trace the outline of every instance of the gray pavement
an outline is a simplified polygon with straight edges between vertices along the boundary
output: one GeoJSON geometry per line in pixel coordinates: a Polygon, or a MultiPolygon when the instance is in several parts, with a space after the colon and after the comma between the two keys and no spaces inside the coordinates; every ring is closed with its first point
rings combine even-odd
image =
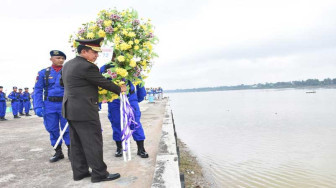
{"type": "Polygon", "coordinates": [[[49,159],[55,152],[50,145],[49,136],[43,125],[43,119],[36,116],[28,117],[23,117],[20,119],[13,119],[11,114],[7,114],[6,117],[10,121],[0,122],[0,187],[132,187],[141,188],[150,187],[152,183],[161,134],[166,102],[164,99],[155,103],[141,103],[142,119],[141,119],[146,135],[145,147],[150,157],[147,159],[142,159],[136,155],[137,148],[135,142],[131,140],[132,161],[124,162],[122,158],[115,158],[114,153],[116,149],[115,143],[112,139],[112,130],[107,117],[107,106],[103,104],[103,109],[100,113],[100,116],[103,129],[104,149],[104,160],[108,167],[109,173],[115,173],[117,172],[121,174],[121,178],[115,181],[98,183],[92,184],[89,177],[79,181],[73,181],[70,163],[67,157],[67,150],[65,146],[62,148],[66,158],[56,163],[49,163],[49,159]]]}

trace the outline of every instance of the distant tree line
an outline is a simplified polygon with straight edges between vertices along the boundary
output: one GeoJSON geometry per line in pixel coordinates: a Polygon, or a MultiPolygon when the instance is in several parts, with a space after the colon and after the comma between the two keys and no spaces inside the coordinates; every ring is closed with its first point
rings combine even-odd
{"type": "Polygon", "coordinates": [[[244,85],[244,84],[233,86],[229,86],[209,87],[198,88],[188,89],[165,90],[167,91],[166,92],[201,92],[212,91],[233,90],[256,89],[267,89],[288,88],[294,88],[315,87],[315,88],[322,87],[336,87],[336,78],[332,79],[328,78],[325,79],[320,81],[319,79],[310,79],[299,81],[280,82],[272,83],[266,83],[262,84],[262,83],[250,85],[244,85]]]}

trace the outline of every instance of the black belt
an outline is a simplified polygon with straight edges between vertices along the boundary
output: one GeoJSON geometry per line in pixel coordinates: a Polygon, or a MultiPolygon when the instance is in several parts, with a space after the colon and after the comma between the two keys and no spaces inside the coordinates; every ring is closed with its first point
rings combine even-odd
{"type": "Polygon", "coordinates": [[[12,102],[16,102],[17,100],[16,99],[12,99],[11,103],[12,102]]]}
{"type": "Polygon", "coordinates": [[[0,100],[0,102],[5,102],[7,100],[0,100]]]}
{"type": "Polygon", "coordinates": [[[48,97],[48,101],[53,102],[62,102],[63,101],[63,97],[48,97]]]}
{"type": "Polygon", "coordinates": [[[135,90],[133,90],[128,93],[130,94],[134,94],[135,92],[135,90]]]}
{"type": "Polygon", "coordinates": [[[28,99],[24,99],[26,100],[22,100],[25,102],[30,101],[28,99]]]}

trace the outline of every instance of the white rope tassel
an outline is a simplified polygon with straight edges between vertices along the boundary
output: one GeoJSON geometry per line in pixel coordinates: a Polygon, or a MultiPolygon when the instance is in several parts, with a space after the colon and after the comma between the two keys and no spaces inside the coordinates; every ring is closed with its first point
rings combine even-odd
{"type": "Polygon", "coordinates": [[[59,143],[63,137],[64,134],[68,127],[68,123],[67,122],[64,128],[60,134],[60,135],[56,143],[53,148],[56,149],[59,143]]]}
{"type": "MultiPolygon", "coordinates": [[[[127,139],[127,143],[128,149],[127,147],[128,158],[129,162],[131,160],[131,156],[130,143],[130,139],[131,138],[127,139]]],[[[127,98],[124,98],[123,102],[124,108],[125,110],[126,108],[126,102],[127,98]]],[[[129,134],[131,130],[126,127],[127,128],[126,131],[126,135],[127,135],[129,134]]],[[[126,126],[128,123],[128,119],[126,119],[125,122],[126,126]]]]}
{"type": "MultiPolygon", "coordinates": [[[[124,127],[123,111],[123,103],[124,105],[123,100],[124,100],[123,95],[124,94],[120,93],[120,120],[121,132],[123,131],[124,127]]],[[[127,161],[125,149],[125,141],[122,141],[122,145],[123,157],[125,162],[127,161]]],[[[122,137],[121,139],[123,139],[123,134],[122,137]]]]}

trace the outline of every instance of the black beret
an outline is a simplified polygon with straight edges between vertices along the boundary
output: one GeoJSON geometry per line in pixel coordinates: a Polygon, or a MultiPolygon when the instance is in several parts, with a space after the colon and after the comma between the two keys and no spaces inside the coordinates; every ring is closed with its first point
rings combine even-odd
{"type": "Polygon", "coordinates": [[[13,86],[13,89],[17,89],[17,87],[15,86],[13,86]]]}
{"type": "Polygon", "coordinates": [[[0,86],[0,88],[3,88],[3,86],[0,86]]]}
{"type": "Polygon", "coordinates": [[[30,89],[27,87],[23,88],[26,89],[30,89]]]}
{"type": "Polygon", "coordinates": [[[22,90],[22,88],[19,88],[19,90],[22,90]]]}
{"type": "Polygon", "coordinates": [[[63,56],[66,60],[66,56],[65,53],[61,52],[63,51],[56,50],[52,50],[51,52],[50,50],[50,54],[51,58],[53,56],[63,56]]]}

